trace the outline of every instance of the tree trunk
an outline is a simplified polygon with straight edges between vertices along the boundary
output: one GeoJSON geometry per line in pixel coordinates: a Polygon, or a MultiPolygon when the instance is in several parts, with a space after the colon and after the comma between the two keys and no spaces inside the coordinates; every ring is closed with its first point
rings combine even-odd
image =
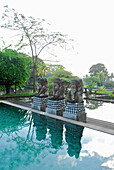
{"type": "Polygon", "coordinates": [[[102,86],[102,79],[100,77],[100,86],[102,86]]]}
{"type": "Polygon", "coordinates": [[[17,87],[16,89],[16,83],[15,86],[15,93],[16,95],[16,91],[17,87]]]}
{"type": "Polygon", "coordinates": [[[33,92],[37,91],[36,90],[36,64],[34,62],[33,69],[33,92]]]}
{"type": "Polygon", "coordinates": [[[9,85],[5,85],[6,93],[6,94],[10,94],[10,90],[11,86],[9,85]]]}

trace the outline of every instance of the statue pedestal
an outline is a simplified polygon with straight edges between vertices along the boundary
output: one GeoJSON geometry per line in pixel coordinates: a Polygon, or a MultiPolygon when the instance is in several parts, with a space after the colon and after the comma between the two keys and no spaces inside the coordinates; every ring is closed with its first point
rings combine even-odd
{"type": "Polygon", "coordinates": [[[61,99],[57,100],[48,99],[48,107],[46,108],[46,112],[49,113],[56,115],[58,115],[63,116],[63,112],[65,109],[65,99],[61,99]]]}
{"type": "Polygon", "coordinates": [[[67,105],[65,109],[65,112],[63,112],[63,117],[69,118],[72,119],[79,121],[86,122],[86,115],[85,111],[84,102],[78,103],[74,103],[67,101],[67,105]]]}
{"type": "Polygon", "coordinates": [[[33,103],[32,108],[35,109],[42,111],[46,112],[45,111],[47,106],[48,101],[48,97],[38,97],[34,96],[33,99],[33,103]]]}

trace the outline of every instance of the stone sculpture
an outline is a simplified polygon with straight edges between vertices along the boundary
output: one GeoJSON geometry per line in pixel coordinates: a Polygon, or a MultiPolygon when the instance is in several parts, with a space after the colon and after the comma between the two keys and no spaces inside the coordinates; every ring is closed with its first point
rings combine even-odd
{"type": "Polygon", "coordinates": [[[48,97],[48,93],[49,95],[48,91],[48,87],[47,83],[48,85],[47,79],[39,78],[38,81],[37,90],[37,94],[36,92],[35,96],[40,97],[48,97]]]}
{"type": "Polygon", "coordinates": [[[37,94],[36,92],[33,98],[33,103],[32,108],[34,108],[41,111],[45,111],[46,107],[47,107],[48,99],[48,87],[47,83],[48,85],[47,79],[39,78],[38,81],[37,90],[37,94]]]}
{"type": "Polygon", "coordinates": [[[74,103],[79,103],[83,101],[83,83],[81,79],[78,80],[74,79],[73,81],[72,79],[71,86],[70,84],[71,88],[68,93],[67,100],[74,103]]]}
{"type": "Polygon", "coordinates": [[[53,87],[49,98],[54,100],[63,99],[64,99],[65,95],[64,96],[65,90],[64,82],[58,78],[57,77],[54,81],[53,87]]]}
{"type": "Polygon", "coordinates": [[[71,86],[70,84],[71,88],[68,92],[67,99],[67,105],[65,109],[65,112],[63,112],[63,116],[67,118],[76,119],[74,120],[86,122],[86,116],[84,104],[83,97],[83,83],[81,79],[78,80],[74,79],[73,81],[72,79],[71,86]]]}
{"type": "Polygon", "coordinates": [[[58,78],[57,77],[54,81],[53,87],[50,95],[48,99],[48,107],[46,108],[46,112],[57,115],[61,115],[62,117],[63,113],[63,112],[65,108],[65,94],[64,96],[65,91],[65,87],[63,81],[58,78]]]}

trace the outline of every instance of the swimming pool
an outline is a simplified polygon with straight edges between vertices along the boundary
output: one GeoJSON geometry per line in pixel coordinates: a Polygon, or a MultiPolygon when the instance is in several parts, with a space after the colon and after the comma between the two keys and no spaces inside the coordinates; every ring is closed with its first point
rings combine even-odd
{"type": "Polygon", "coordinates": [[[114,136],[104,133],[86,128],[80,126],[74,125],[57,120],[34,113],[3,104],[0,104],[0,170],[10,170],[8,169],[17,170],[54,170],[58,169],[63,170],[75,170],[73,169],[82,170],[97,170],[114,169],[114,136]]]}
{"type": "Polygon", "coordinates": [[[89,100],[86,102],[85,100],[85,106],[87,114],[87,116],[93,118],[101,120],[108,121],[114,123],[114,104],[110,103],[103,102],[99,101],[95,101],[89,100]]]}

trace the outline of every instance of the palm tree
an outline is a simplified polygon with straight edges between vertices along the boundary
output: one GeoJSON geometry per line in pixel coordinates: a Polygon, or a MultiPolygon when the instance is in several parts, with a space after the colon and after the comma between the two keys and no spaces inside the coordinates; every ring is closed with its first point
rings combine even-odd
{"type": "Polygon", "coordinates": [[[100,70],[97,74],[99,78],[100,82],[100,86],[102,86],[102,81],[104,80],[105,76],[104,77],[104,72],[100,72],[100,70]]]}
{"type": "Polygon", "coordinates": [[[46,76],[48,72],[53,73],[50,66],[45,64],[46,63],[38,63],[38,67],[37,72],[38,70],[38,76],[42,77],[46,76]]]}

